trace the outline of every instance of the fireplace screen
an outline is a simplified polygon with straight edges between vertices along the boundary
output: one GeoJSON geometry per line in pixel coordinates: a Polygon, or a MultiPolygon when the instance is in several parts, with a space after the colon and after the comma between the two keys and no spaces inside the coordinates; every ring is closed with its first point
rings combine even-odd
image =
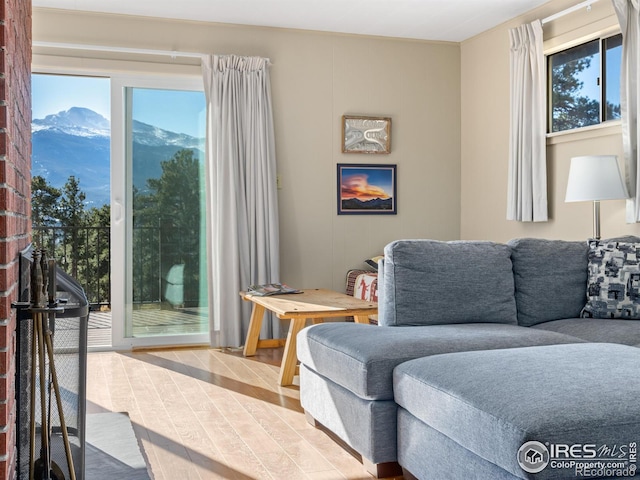
{"type": "Polygon", "coordinates": [[[15,305],[19,309],[18,318],[16,358],[17,441],[17,460],[18,480],[28,480],[35,470],[35,478],[50,478],[54,480],[84,480],[87,329],[89,308],[85,293],[78,283],[53,263],[49,272],[41,251],[28,248],[20,256],[20,302],[15,305]],[[34,278],[36,283],[44,278],[45,291],[34,294],[34,278]],[[50,477],[40,475],[49,469],[50,477]]]}

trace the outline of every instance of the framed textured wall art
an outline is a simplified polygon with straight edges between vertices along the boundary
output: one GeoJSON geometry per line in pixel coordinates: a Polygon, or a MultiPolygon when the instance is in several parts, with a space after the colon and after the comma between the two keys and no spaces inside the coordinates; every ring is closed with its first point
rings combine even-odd
{"type": "Polygon", "coordinates": [[[391,150],[391,117],[377,117],[355,116],[344,115],[342,118],[342,153],[389,154],[391,150]]]}
{"type": "Polygon", "coordinates": [[[337,205],[338,215],[349,214],[397,214],[397,194],[396,165],[362,164],[337,164],[337,187],[338,197],[337,205]]]}

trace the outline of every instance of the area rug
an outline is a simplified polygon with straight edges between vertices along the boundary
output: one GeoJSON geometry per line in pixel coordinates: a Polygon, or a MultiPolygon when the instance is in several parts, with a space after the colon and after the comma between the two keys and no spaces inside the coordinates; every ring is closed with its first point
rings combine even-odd
{"type": "Polygon", "coordinates": [[[134,431],[129,416],[125,413],[96,413],[86,415],[85,480],[151,480],[142,450],[134,431]]]}

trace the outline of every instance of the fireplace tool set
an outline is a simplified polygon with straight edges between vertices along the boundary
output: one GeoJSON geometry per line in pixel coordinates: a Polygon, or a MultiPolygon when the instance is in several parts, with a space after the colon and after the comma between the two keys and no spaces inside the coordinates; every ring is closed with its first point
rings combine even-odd
{"type": "Polygon", "coordinates": [[[53,340],[56,314],[64,311],[56,299],[56,285],[55,260],[51,259],[47,260],[46,253],[40,249],[36,249],[33,254],[31,269],[31,300],[29,309],[33,322],[33,333],[31,341],[31,348],[30,431],[30,473],[29,480],[66,480],[62,470],[51,457],[51,446],[52,426],[51,422],[52,396],[55,398],[69,474],[69,480],[76,480],[72,455],[54,359],[53,340]],[[40,455],[36,459],[36,386],[37,376],[39,381],[40,431],[40,455]],[[36,377],[36,364],[39,370],[36,377]]]}

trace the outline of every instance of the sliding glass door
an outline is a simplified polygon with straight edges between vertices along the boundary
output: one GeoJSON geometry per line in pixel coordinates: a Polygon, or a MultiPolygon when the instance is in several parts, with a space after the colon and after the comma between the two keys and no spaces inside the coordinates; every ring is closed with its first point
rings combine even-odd
{"type": "Polygon", "coordinates": [[[113,279],[113,347],[126,347],[202,343],[208,343],[207,267],[204,216],[205,211],[204,174],[205,99],[200,80],[161,80],[112,78],[112,118],[122,119],[120,125],[113,124],[112,133],[113,167],[112,171],[113,279]]]}

